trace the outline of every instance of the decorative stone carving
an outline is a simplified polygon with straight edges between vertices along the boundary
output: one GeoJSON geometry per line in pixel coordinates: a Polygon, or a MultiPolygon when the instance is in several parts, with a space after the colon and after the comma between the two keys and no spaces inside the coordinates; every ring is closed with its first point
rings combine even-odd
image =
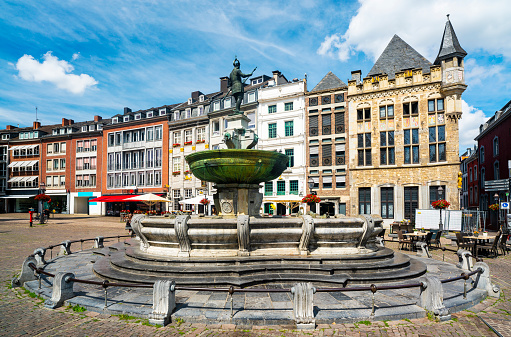
{"type": "Polygon", "coordinates": [[[363,230],[363,234],[361,237],[358,247],[361,248],[367,247],[366,246],[369,239],[369,238],[374,231],[374,220],[372,216],[366,215],[361,215],[364,220],[363,230]]]}
{"type": "Polygon", "coordinates": [[[178,256],[183,257],[190,257],[191,246],[190,241],[188,235],[188,227],[187,222],[190,218],[190,215],[178,215],[175,220],[174,227],[176,235],[180,249],[178,256]]]}
{"type": "Polygon", "coordinates": [[[227,201],[225,201],[221,203],[221,207],[222,213],[224,213],[228,214],[233,213],[233,207],[231,203],[227,201]]]}
{"type": "Polygon", "coordinates": [[[450,320],[450,315],[447,309],[443,303],[443,289],[441,281],[437,277],[431,276],[425,276],[427,277],[422,277],[418,280],[424,284],[420,289],[420,306],[426,310],[435,314],[436,317],[441,321],[450,320]]]}
{"type": "Polygon", "coordinates": [[[313,236],[314,228],[314,222],[313,218],[309,215],[304,215],[301,217],[303,221],[302,230],[302,235],[300,239],[299,248],[301,254],[303,255],[307,255],[309,251],[309,245],[312,234],[313,236]]]}
{"type": "Polygon", "coordinates": [[[237,220],[237,226],[238,244],[239,248],[238,255],[245,256],[249,256],[250,246],[250,227],[249,223],[250,217],[249,215],[238,215],[237,220]]]}
{"type": "Polygon", "coordinates": [[[60,250],[58,254],[59,256],[66,255],[70,255],[71,253],[71,241],[69,240],[65,240],[67,241],[63,241],[60,246],[60,250]]]}
{"type": "Polygon", "coordinates": [[[58,272],[55,276],[53,281],[52,296],[50,300],[45,302],[45,307],[49,308],[54,309],[63,305],[64,301],[73,297],[74,296],[73,286],[74,282],[70,280],[76,276],[72,273],[58,272]]]}
{"type": "Polygon", "coordinates": [[[417,251],[417,256],[431,258],[431,256],[429,252],[429,248],[426,242],[416,242],[416,244],[415,245],[418,250],[417,251]],[[420,247],[420,251],[419,249],[420,247]]]}
{"type": "Polygon", "coordinates": [[[152,312],[149,319],[149,323],[163,325],[163,326],[167,325],[170,321],[172,311],[175,309],[175,281],[165,280],[159,280],[154,283],[153,290],[153,307],[152,312]]]}
{"type": "Polygon", "coordinates": [[[94,248],[104,248],[104,238],[103,236],[99,236],[94,239],[94,248]]]}
{"type": "Polygon", "coordinates": [[[472,253],[469,251],[464,249],[460,249],[456,252],[459,258],[459,262],[456,266],[461,269],[468,271],[472,271],[473,269],[473,264],[472,253]]]}
{"type": "Polygon", "coordinates": [[[482,272],[478,273],[475,280],[475,284],[476,288],[486,290],[489,296],[497,298],[501,297],[500,296],[500,288],[496,285],[491,282],[490,272],[490,268],[486,263],[482,262],[476,262],[473,266],[473,270],[477,270],[478,268],[482,268],[482,272]]]}
{"type": "Polygon", "coordinates": [[[376,237],[377,245],[381,247],[385,247],[384,240],[384,238],[380,237],[376,237]]]}
{"type": "Polygon", "coordinates": [[[35,258],[37,263],[37,267],[43,266],[47,263],[45,260],[45,255],[46,249],[41,247],[34,250],[34,258],[35,258]]]}
{"type": "Polygon", "coordinates": [[[144,234],[143,236],[142,229],[143,226],[141,221],[149,217],[144,214],[134,214],[132,217],[130,224],[132,228],[133,233],[140,239],[141,249],[146,251],[148,247],[149,249],[149,244],[147,239],[144,234]]]}
{"type": "Polygon", "coordinates": [[[22,265],[21,273],[16,279],[16,277],[11,281],[11,285],[13,288],[23,286],[25,282],[30,281],[38,279],[37,278],[33,269],[29,267],[30,262],[31,263],[35,265],[37,264],[36,259],[33,257],[27,257],[24,261],[22,265]]]}
{"type": "Polygon", "coordinates": [[[311,283],[306,283],[302,282],[296,284],[291,288],[291,292],[293,295],[293,312],[296,323],[298,329],[315,329],[315,321],[313,308],[314,306],[313,301],[313,297],[316,290],[311,283]]]}

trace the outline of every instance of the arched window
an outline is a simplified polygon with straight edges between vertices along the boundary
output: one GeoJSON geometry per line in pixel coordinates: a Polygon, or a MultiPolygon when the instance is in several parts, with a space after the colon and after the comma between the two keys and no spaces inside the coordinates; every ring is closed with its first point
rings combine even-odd
{"type": "Polygon", "coordinates": [[[499,155],[499,140],[497,136],[495,136],[495,138],[493,140],[493,155],[494,157],[499,155]]]}

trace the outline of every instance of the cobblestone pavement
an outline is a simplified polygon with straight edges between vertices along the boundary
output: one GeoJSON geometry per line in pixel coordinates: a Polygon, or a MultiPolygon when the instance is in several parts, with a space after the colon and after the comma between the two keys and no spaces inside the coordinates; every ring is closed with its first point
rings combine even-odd
{"type": "MultiPolygon", "coordinates": [[[[61,308],[54,310],[44,308],[42,301],[19,288],[10,289],[9,285],[12,278],[18,272],[25,257],[33,252],[35,248],[59,243],[63,241],[98,236],[125,235],[124,223],[120,223],[118,218],[108,217],[93,217],[69,215],[58,215],[46,225],[29,228],[27,214],[0,214],[0,265],[1,269],[0,304],[0,336],[188,336],[436,336],[496,336],[479,317],[491,325],[503,336],[511,336],[511,255],[500,256],[496,259],[484,259],[490,266],[493,279],[502,289],[501,299],[488,299],[470,309],[454,314],[452,320],[438,323],[425,318],[399,321],[375,322],[364,321],[353,324],[330,324],[318,325],[314,331],[302,331],[294,330],[294,326],[262,326],[240,327],[228,324],[220,325],[190,323],[180,320],[172,323],[166,327],[155,327],[147,325],[147,321],[127,316],[112,316],[88,311],[80,312],[80,308],[61,308]]],[[[453,252],[434,250],[433,258],[440,260],[444,257],[447,262],[457,263],[457,256],[453,252]]],[[[387,243],[387,247],[397,249],[397,243],[387,243]]]]}

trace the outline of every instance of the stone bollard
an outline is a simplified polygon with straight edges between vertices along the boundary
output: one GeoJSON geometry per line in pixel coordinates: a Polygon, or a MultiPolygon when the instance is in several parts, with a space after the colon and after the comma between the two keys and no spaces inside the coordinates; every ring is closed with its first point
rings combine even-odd
{"type": "Polygon", "coordinates": [[[441,321],[449,320],[451,316],[446,308],[443,303],[443,287],[441,281],[437,277],[431,276],[425,276],[427,277],[422,277],[418,280],[424,284],[421,286],[420,299],[420,306],[429,312],[431,312],[441,321]]]}
{"type": "Polygon", "coordinates": [[[23,286],[25,282],[30,281],[36,280],[37,278],[35,272],[32,268],[28,267],[31,262],[35,267],[37,264],[37,260],[33,257],[28,257],[23,261],[21,272],[18,278],[15,277],[11,282],[11,286],[14,288],[23,286]]]}
{"type": "Polygon", "coordinates": [[[175,281],[165,280],[159,280],[154,283],[153,290],[153,309],[149,319],[149,323],[155,325],[157,324],[165,326],[170,322],[171,314],[175,308],[175,281]]]}
{"type": "Polygon", "coordinates": [[[483,262],[476,262],[473,266],[473,270],[477,270],[479,267],[483,270],[479,273],[475,275],[477,275],[474,282],[476,288],[486,290],[489,296],[497,298],[501,297],[500,296],[500,288],[496,285],[492,284],[491,279],[489,266],[483,262]]]}
{"type": "Polygon", "coordinates": [[[45,260],[45,255],[46,249],[41,247],[42,248],[39,248],[35,249],[34,253],[34,257],[35,257],[37,263],[37,267],[43,266],[47,263],[45,260]]]}
{"type": "Polygon", "coordinates": [[[306,283],[302,282],[296,284],[291,288],[291,292],[293,295],[293,312],[296,323],[298,329],[314,329],[315,325],[313,297],[316,290],[311,283],[306,283]]]}
{"type": "Polygon", "coordinates": [[[431,256],[429,252],[429,248],[426,242],[416,242],[415,247],[416,245],[417,251],[417,256],[431,258],[431,256]],[[420,247],[420,251],[419,249],[420,247]]]}
{"type": "Polygon", "coordinates": [[[302,233],[299,244],[299,250],[301,255],[305,255],[305,256],[309,254],[309,246],[310,240],[313,235],[315,229],[314,225],[314,221],[312,217],[309,215],[305,215],[301,217],[303,222],[302,227],[302,233]]]}
{"type": "Polygon", "coordinates": [[[45,307],[49,308],[54,309],[63,305],[64,301],[74,297],[74,293],[73,288],[74,282],[70,280],[76,276],[72,273],[68,273],[60,272],[55,275],[53,282],[52,295],[50,300],[46,301],[45,307]]]}
{"type": "Polygon", "coordinates": [[[71,253],[71,242],[70,240],[66,240],[61,243],[60,250],[58,254],[59,256],[66,255],[70,255],[71,253]]]}
{"type": "Polygon", "coordinates": [[[472,253],[469,251],[464,249],[460,249],[456,252],[459,258],[459,262],[456,266],[461,269],[468,271],[472,271],[473,269],[473,264],[472,253]]]}
{"type": "Polygon", "coordinates": [[[104,238],[103,236],[99,236],[94,239],[94,247],[92,248],[104,248],[104,238]]]}

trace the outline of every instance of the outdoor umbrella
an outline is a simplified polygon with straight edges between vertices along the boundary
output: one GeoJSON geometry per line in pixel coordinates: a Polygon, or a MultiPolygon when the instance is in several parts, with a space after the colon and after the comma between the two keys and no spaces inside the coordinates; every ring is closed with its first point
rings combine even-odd
{"type": "Polygon", "coordinates": [[[152,208],[152,204],[153,205],[159,202],[169,202],[171,201],[167,199],[159,196],[152,193],[148,193],[146,194],[140,195],[125,199],[130,202],[135,201],[139,201],[144,203],[152,208]]]}
{"type": "Polygon", "coordinates": [[[209,201],[211,202],[213,201],[213,197],[208,195],[197,195],[197,196],[192,198],[183,200],[178,203],[183,204],[189,204],[196,205],[201,203],[199,202],[205,198],[209,201]]]}

